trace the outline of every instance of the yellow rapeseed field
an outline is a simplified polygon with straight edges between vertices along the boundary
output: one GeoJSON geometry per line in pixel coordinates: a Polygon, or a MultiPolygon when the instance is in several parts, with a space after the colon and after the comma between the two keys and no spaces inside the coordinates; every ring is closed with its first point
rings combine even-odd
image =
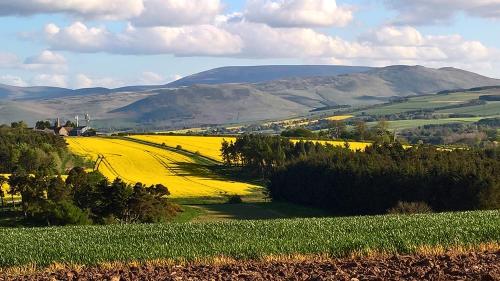
{"type": "MultiPolygon", "coordinates": [[[[233,137],[220,137],[188,136],[177,136],[155,135],[137,135],[132,137],[132,138],[158,144],[164,144],[171,147],[176,147],[177,145],[181,145],[183,149],[193,152],[198,152],[202,155],[218,161],[222,161],[220,153],[221,144],[224,139],[229,142],[230,141],[234,141],[237,139],[233,137]]],[[[349,142],[349,145],[352,150],[359,150],[363,151],[372,144],[368,142],[349,142]]],[[[340,141],[331,141],[317,140],[313,142],[317,142],[323,144],[327,143],[336,146],[344,146],[346,142],[340,141]]],[[[291,140],[294,142],[298,142],[300,140],[291,140]]]]}
{"type": "Polygon", "coordinates": [[[153,143],[160,144],[164,144],[170,147],[176,147],[179,145],[185,150],[195,153],[197,152],[204,156],[218,161],[222,161],[221,153],[220,151],[222,143],[224,139],[229,142],[232,141],[234,142],[237,139],[233,137],[225,137],[183,136],[176,136],[154,135],[135,135],[137,136],[132,136],[132,138],[153,143]]]}
{"type": "MultiPolygon", "coordinates": [[[[7,195],[7,191],[8,192],[10,188],[8,184],[4,184],[0,186],[0,188],[4,191],[5,195],[7,195]]],[[[11,175],[7,174],[0,174],[0,176],[4,176],[3,177],[7,178],[11,175]]]]}
{"type": "MultiPolygon", "coordinates": [[[[372,145],[372,143],[366,142],[348,142],[350,150],[356,151],[358,150],[363,151],[368,147],[372,145]]],[[[320,143],[324,145],[329,144],[335,146],[345,146],[345,142],[343,141],[335,141],[317,140],[304,140],[307,141],[312,141],[316,143],[320,143]]],[[[295,143],[301,141],[299,140],[293,140],[291,141],[295,143]]]]}
{"type": "Polygon", "coordinates": [[[341,115],[339,116],[333,116],[325,118],[324,119],[332,121],[340,121],[348,119],[354,117],[353,115],[341,115]]]}
{"type": "MultiPolygon", "coordinates": [[[[1,186],[0,187],[4,192],[5,197],[7,198],[11,198],[11,194],[10,196],[8,193],[10,189],[10,186],[6,183],[1,186]]],[[[0,174],[0,176],[2,176],[8,179],[10,176],[10,174],[0,174]]],[[[61,175],[62,179],[65,180],[67,177],[67,175],[61,175]]],[[[20,195],[15,195],[14,197],[15,199],[19,199],[20,197],[20,195]]]]}
{"type": "Polygon", "coordinates": [[[96,160],[100,154],[105,158],[99,166],[99,170],[110,179],[118,177],[131,184],[141,182],[147,185],[162,183],[169,188],[173,198],[205,197],[217,197],[227,194],[249,195],[253,191],[261,189],[261,187],[241,182],[229,181],[225,179],[217,179],[215,175],[200,172],[193,167],[198,167],[191,158],[181,154],[158,148],[125,140],[104,138],[88,138],[73,137],[65,139],[69,145],[70,150],[76,154],[96,160]]]}

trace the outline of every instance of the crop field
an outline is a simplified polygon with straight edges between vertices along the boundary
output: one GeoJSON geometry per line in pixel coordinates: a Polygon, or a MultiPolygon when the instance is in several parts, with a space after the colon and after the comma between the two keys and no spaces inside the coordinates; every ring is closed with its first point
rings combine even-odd
{"type": "Polygon", "coordinates": [[[0,267],[27,265],[46,266],[56,262],[69,264],[91,265],[112,261],[142,261],[162,259],[183,260],[200,260],[221,257],[241,259],[251,259],[268,256],[303,254],[324,254],[333,257],[341,257],[356,253],[374,253],[378,252],[408,254],[435,247],[445,249],[460,247],[471,247],[486,243],[498,244],[500,240],[500,211],[494,211],[430,214],[426,215],[349,217],[310,219],[243,221],[211,223],[156,224],[31,228],[0,228],[0,267]]]}
{"type": "MultiPolygon", "coordinates": [[[[446,106],[458,105],[466,103],[472,100],[476,100],[481,96],[485,95],[498,94],[497,92],[482,91],[480,92],[473,92],[451,93],[449,94],[414,97],[409,98],[408,101],[404,102],[378,106],[373,108],[353,113],[357,115],[364,113],[368,115],[382,115],[393,114],[424,109],[428,109],[431,110],[446,106]]],[[[498,115],[500,110],[500,102],[487,102],[487,105],[460,107],[438,111],[438,113],[465,113],[474,114],[480,116],[498,115]]]]}
{"type": "Polygon", "coordinates": [[[157,144],[165,144],[166,146],[173,147],[181,146],[183,150],[189,151],[193,153],[198,153],[206,157],[213,159],[217,161],[222,161],[220,149],[224,139],[229,142],[230,141],[234,141],[237,139],[233,137],[219,137],[187,136],[176,136],[154,135],[136,135],[130,137],[132,138],[140,140],[157,144]]]}
{"type": "MultiPolygon", "coordinates": [[[[387,121],[388,128],[394,130],[394,129],[399,130],[414,128],[427,125],[440,125],[445,124],[468,123],[474,123],[484,118],[482,117],[466,117],[462,118],[453,118],[431,119],[423,119],[405,120],[387,121]]],[[[370,122],[366,124],[369,126],[375,126],[378,122],[370,122]]]]}
{"type": "MultiPolygon", "coordinates": [[[[368,147],[372,145],[372,143],[368,142],[347,142],[351,150],[356,151],[358,150],[363,151],[368,147]]],[[[317,140],[303,140],[306,141],[311,141],[317,143],[323,144],[324,145],[328,144],[339,147],[342,147],[346,145],[346,141],[337,141],[317,140]]],[[[295,139],[291,141],[295,143],[301,141],[295,139]]]]}
{"type": "MultiPolygon", "coordinates": [[[[222,161],[220,150],[223,140],[230,141],[234,141],[237,139],[233,137],[228,137],[182,136],[151,135],[133,135],[131,138],[156,144],[164,144],[170,147],[174,148],[178,145],[182,145],[182,149],[195,153],[198,153],[203,156],[219,161],[222,161]]],[[[371,143],[365,142],[348,142],[351,149],[363,151],[367,147],[371,145],[371,143]]],[[[308,140],[305,140],[324,144],[328,143],[334,146],[344,146],[346,142],[340,141],[308,140]]],[[[296,139],[291,142],[296,142],[301,141],[296,139]]]]}
{"type": "Polygon", "coordinates": [[[334,121],[341,121],[349,119],[355,116],[351,115],[340,115],[338,116],[332,116],[324,118],[325,120],[334,121]]]}
{"type": "Polygon", "coordinates": [[[196,159],[185,155],[164,149],[121,139],[101,138],[83,138],[75,137],[66,139],[72,152],[78,155],[89,158],[96,161],[100,156],[102,160],[98,168],[106,177],[112,180],[118,177],[131,184],[138,182],[148,185],[160,183],[168,187],[172,198],[213,197],[218,197],[235,194],[245,196],[261,190],[261,187],[246,183],[229,180],[210,173],[202,164],[197,163],[196,159]]]}

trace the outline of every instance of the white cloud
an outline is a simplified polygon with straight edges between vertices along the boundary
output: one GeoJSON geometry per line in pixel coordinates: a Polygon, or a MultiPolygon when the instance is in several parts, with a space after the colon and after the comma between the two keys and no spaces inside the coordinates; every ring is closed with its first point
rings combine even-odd
{"type": "Polygon", "coordinates": [[[45,30],[46,39],[52,48],[71,51],[92,53],[93,52],[103,52],[125,54],[173,54],[179,56],[218,56],[235,54],[239,52],[241,48],[241,42],[238,37],[224,30],[212,25],[187,26],[183,27],[161,27],[137,28],[130,25],[122,32],[118,33],[114,33],[108,30],[104,27],[88,27],[79,21],[65,28],[60,28],[53,24],[48,25],[45,30]],[[46,32],[48,28],[51,32],[46,32]]]}
{"type": "MultiPolygon", "coordinates": [[[[112,32],[103,27],[87,27],[84,23],[77,22],[67,27],[61,28],[51,24],[45,37],[53,49],[58,49],[79,52],[102,52],[124,54],[172,54],[178,56],[218,56],[248,58],[300,58],[304,60],[322,60],[342,62],[349,64],[357,64],[378,65],[382,62],[394,64],[413,62],[417,64],[439,64],[443,66],[461,63],[471,63],[498,62],[499,58],[497,49],[487,47],[478,41],[468,40],[459,35],[428,36],[409,26],[383,26],[364,35],[357,40],[349,41],[308,28],[275,28],[266,24],[249,22],[244,20],[233,20],[228,17],[219,19],[217,26],[207,25],[180,27],[160,27],[142,28],[130,26],[120,33],[112,32]]],[[[152,74],[149,78],[154,78],[152,74]]]]}
{"type": "Polygon", "coordinates": [[[110,88],[115,88],[123,86],[127,83],[119,79],[108,77],[92,77],[85,74],[78,74],[72,78],[71,88],[79,88],[77,89],[84,88],[101,87],[110,88]]]}
{"type": "Polygon", "coordinates": [[[67,78],[65,75],[55,74],[38,74],[33,77],[30,84],[33,85],[45,86],[60,87],[67,87],[67,78]]]}
{"type": "Polygon", "coordinates": [[[0,52],[0,68],[13,68],[17,66],[20,62],[18,56],[12,53],[2,52],[0,52]]]}
{"type": "Polygon", "coordinates": [[[6,85],[22,87],[28,86],[28,83],[21,78],[21,77],[10,75],[3,75],[1,76],[0,77],[0,84],[6,84],[6,85]]]}
{"type": "Polygon", "coordinates": [[[420,32],[414,28],[409,26],[399,27],[389,26],[385,26],[381,28],[372,32],[368,35],[366,39],[372,42],[377,43],[381,45],[387,45],[410,46],[419,46],[423,44],[423,38],[420,32]]]}
{"type": "Polygon", "coordinates": [[[62,73],[67,71],[67,62],[64,56],[60,54],[53,52],[49,50],[44,50],[40,54],[26,58],[23,64],[19,65],[19,68],[35,71],[40,71],[58,73],[62,73]]]}
{"type": "Polygon", "coordinates": [[[66,59],[61,55],[53,52],[49,50],[44,50],[46,51],[43,51],[39,54],[35,56],[29,57],[25,60],[24,64],[66,64],[66,59]]]}
{"type": "Polygon", "coordinates": [[[28,15],[57,13],[70,15],[77,18],[92,19],[115,20],[131,20],[135,25],[142,26],[176,26],[212,23],[216,16],[222,12],[223,6],[220,0],[18,0],[16,1],[0,1],[0,16],[4,15],[28,15]]]}
{"type": "Polygon", "coordinates": [[[399,14],[394,23],[401,24],[410,24],[414,25],[427,24],[445,24],[450,23],[457,14],[461,12],[471,16],[500,20],[500,0],[414,0],[410,1],[406,0],[385,0],[386,5],[391,9],[396,10],[399,14]]]}
{"type": "Polygon", "coordinates": [[[143,72],[140,78],[140,84],[145,85],[154,85],[163,84],[167,82],[165,77],[157,73],[148,71],[147,72],[143,72]]]}
{"type": "Polygon", "coordinates": [[[111,20],[128,19],[140,15],[144,9],[144,5],[143,0],[16,0],[14,1],[0,1],[0,15],[30,15],[48,13],[61,13],[73,15],[78,17],[104,19],[111,20]]]}
{"type": "Polygon", "coordinates": [[[337,6],[336,0],[248,0],[245,13],[245,18],[250,21],[264,23],[274,27],[317,27],[340,26],[344,26],[353,20],[352,9],[337,6]]]}
{"type": "Polygon", "coordinates": [[[212,23],[218,14],[222,12],[223,8],[220,0],[148,0],[144,1],[145,9],[138,17],[131,19],[135,26],[169,26],[192,25],[207,24],[212,23]]]}

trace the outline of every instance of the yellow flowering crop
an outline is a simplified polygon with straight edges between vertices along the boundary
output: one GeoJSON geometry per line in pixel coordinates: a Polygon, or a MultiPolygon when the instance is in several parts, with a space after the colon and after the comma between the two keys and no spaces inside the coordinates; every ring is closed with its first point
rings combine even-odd
{"type": "MultiPolygon", "coordinates": [[[[372,143],[366,142],[348,142],[350,150],[356,151],[358,150],[363,151],[368,147],[372,145],[372,143]]],[[[310,141],[324,145],[329,144],[335,146],[345,146],[346,141],[336,141],[316,140],[303,140],[306,141],[310,141]]],[[[295,143],[301,141],[299,140],[293,140],[291,141],[295,143]]]]}
{"type": "Polygon", "coordinates": [[[216,197],[226,194],[248,195],[261,187],[245,183],[219,179],[214,175],[210,175],[208,171],[201,172],[194,167],[201,168],[190,157],[163,149],[120,139],[71,137],[66,139],[72,152],[79,155],[95,160],[101,155],[104,159],[99,166],[99,171],[111,180],[118,177],[131,184],[138,182],[148,185],[160,183],[168,187],[172,197],[176,198],[199,197],[216,197]]]}
{"type": "Polygon", "coordinates": [[[224,139],[229,142],[232,141],[234,142],[237,139],[233,137],[211,137],[195,136],[176,136],[154,135],[135,135],[137,136],[132,136],[132,138],[153,143],[160,144],[164,144],[170,147],[176,147],[179,145],[185,150],[195,153],[197,152],[204,156],[218,161],[222,161],[221,152],[221,146],[224,139]]]}
{"type": "Polygon", "coordinates": [[[353,115],[341,115],[339,116],[333,116],[325,118],[324,119],[332,121],[340,121],[348,119],[354,117],[353,115]]]}
{"type": "MultiPolygon", "coordinates": [[[[204,156],[218,161],[222,161],[220,150],[224,139],[229,142],[237,139],[233,137],[220,137],[188,136],[177,136],[155,135],[134,135],[132,138],[157,144],[164,144],[170,147],[176,147],[177,145],[181,145],[183,149],[192,152],[198,152],[204,156]]],[[[364,142],[349,142],[349,145],[352,150],[359,150],[363,151],[372,143],[364,142]]],[[[327,143],[336,146],[344,146],[346,142],[340,141],[330,141],[318,140],[312,142],[317,142],[323,144],[323,145],[327,143]]],[[[295,143],[300,140],[291,140],[295,143]]]]}

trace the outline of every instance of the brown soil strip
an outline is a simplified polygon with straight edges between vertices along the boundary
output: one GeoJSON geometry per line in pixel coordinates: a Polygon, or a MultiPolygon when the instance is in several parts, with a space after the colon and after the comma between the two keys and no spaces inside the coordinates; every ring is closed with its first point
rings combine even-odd
{"type": "Polygon", "coordinates": [[[97,267],[89,267],[55,268],[31,275],[11,277],[6,275],[0,276],[0,280],[137,280],[352,280],[456,280],[500,280],[500,251],[487,251],[478,253],[429,255],[352,258],[338,259],[316,258],[280,260],[256,261],[221,261],[208,264],[193,264],[175,265],[167,263],[153,262],[142,264],[116,265],[110,264],[97,267]]]}

